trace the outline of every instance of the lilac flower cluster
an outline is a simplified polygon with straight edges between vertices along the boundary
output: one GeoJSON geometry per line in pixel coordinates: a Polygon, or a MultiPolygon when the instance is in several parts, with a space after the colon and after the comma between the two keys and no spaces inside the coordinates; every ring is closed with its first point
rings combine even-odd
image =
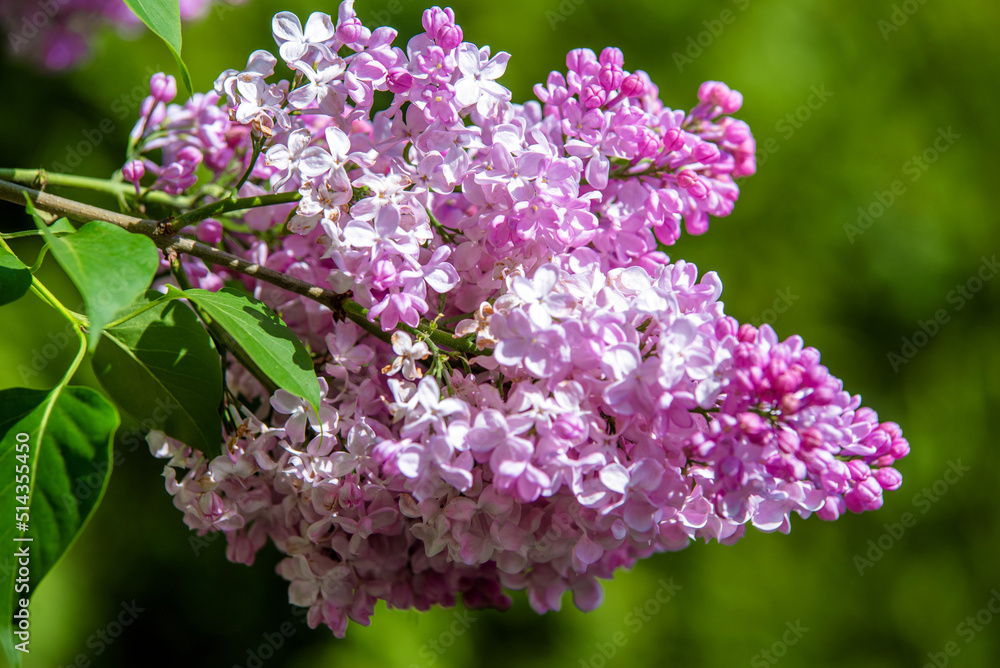
{"type": "MultiPolygon", "coordinates": [[[[76,65],[88,54],[93,33],[105,26],[112,25],[124,32],[133,32],[140,28],[141,22],[122,0],[50,0],[46,3],[35,0],[6,0],[0,7],[0,25],[4,26],[9,50],[17,57],[33,61],[47,69],[62,70],[76,65]]],[[[212,0],[180,0],[180,11],[182,20],[193,20],[205,15],[212,0]]],[[[225,0],[234,3],[241,0],[225,0]]]]}
{"type": "Polygon", "coordinates": [[[350,296],[368,316],[353,322],[315,302],[198,262],[187,266],[193,282],[212,290],[235,278],[277,310],[308,346],[321,373],[322,405],[318,411],[282,389],[270,395],[237,363],[230,366],[226,383],[258,411],[234,407],[225,452],[212,460],[156,431],[148,437],[154,454],[167,459],[167,487],[192,530],[226,532],[229,559],[249,564],[268,539],[287,556],[277,570],[289,583],[290,602],[309,608],[309,621],[343,636],[349,618],[366,625],[378,599],[393,607],[425,609],[434,604],[506,607],[506,590],[527,590],[534,610],[558,609],[567,590],[583,610],[601,604],[601,580],[657,551],[681,549],[697,538],[733,544],[749,524],[763,531],[789,531],[791,513],[827,519],[881,507],[883,492],[901,485],[894,463],[909,451],[898,427],[860,405],[797,336],[780,342],[769,325],[757,330],[724,314],[719,277],[663,253],[682,233],[702,234],[711,216],[729,215],[739,192],[733,178],[754,174],[754,140],[746,124],[729,116],[741,107],[741,95],[716,81],[701,86],[696,107],[687,113],[665,107],[646,73],[626,71],[620,50],[574,50],[567,58],[568,73],[553,73],[534,89],[539,100],[517,105],[499,82],[510,56],[465,42],[451,10],[434,7],[422,15],[425,32],[396,48],[394,29],[366,29],[345,0],[336,18],[316,12],[305,22],[284,11],[271,24],[281,59],[294,75],[273,83],[277,58],[265,50],[252,53],[245,69],[224,71],[212,92],[175,105],[169,78],[155,80],[133,137],[142,157],[123,170],[128,181],[168,193],[199,197],[208,186],[241,187],[240,194],[299,193],[298,203],[200,223],[195,234],[268,267],[350,296]],[[434,332],[465,341],[449,348],[434,332]],[[203,165],[214,183],[197,182],[203,165]]]}

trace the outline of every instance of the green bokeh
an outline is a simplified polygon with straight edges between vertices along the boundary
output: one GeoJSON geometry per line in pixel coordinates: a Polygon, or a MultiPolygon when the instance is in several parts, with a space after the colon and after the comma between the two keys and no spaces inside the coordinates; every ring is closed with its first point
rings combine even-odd
{"type": "MultiPolygon", "coordinates": [[[[702,545],[648,559],[607,585],[604,606],[582,614],[566,600],[563,611],[536,616],[521,595],[505,613],[440,610],[425,613],[378,610],[369,629],[351,625],[344,641],[306,628],[287,606],[285,583],[272,571],[278,554],[265,548],[252,569],[225,561],[223,540],[195,545],[159,478],[161,467],[143,448],[124,443],[106,500],[83,538],[40,588],[32,604],[33,642],[27,668],[70,666],[80,654],[96,666],[247,666],[249,651],[293,626],[266,666],[567,666],[769,666],[761,651],[793,638],[773,656],[782,667],[920,667],[953,641],[959,653],[948,666],[1000,666],[1000,618],[970,636],[956,627],[1000,592],[1000,528],[994,487],[1000,465],[989,421],[999,407],[998,287],[989,281],[959,309],[951,290],[968,282],[1000,248],[995,209],[997,70],[1000,59],[1000,5],[983,2],[786,0],[600,2],[596,0],[511,0],[490,4],[465,0],[453,3],[468,40],[513,53],[504,81],[519,101],[576,47],[621,46],[629,69],[646,69],[672,107],[689,108],[703,79],[723,80],[746,96],[739,116],[749,122],[764,152],[757,175],[744,181],[737,210],[702,237],[684,236],[672,255],[721,274],[727,311],[745,322],[770,319],[781,337],[797,333],[822,352],[827,366],[883,417],[901,423],[914,451],[900,466],[905,482],[880,511],[833,522],[794,520],[790,536],[752,532],[735,546],[702,545]],[[942,308],[949,321],[896,371],[887,358],[942,308]],[[145,611],[108,645],[100,636],[133,600],[145,611]],[[855,559],[880,541],[891,547],[861,575],[855,559]],[[680,590],[663,605],[649,603],[670,579],[680,590]],[[959,138],[936,156],[930,148],[948,128],[959,138]],[[906,512],[916,520],[897,540],[889,532],[906,512]],[[876,214],[868,230],[855,229],[859,206],[876,214]],[[951,464],[971,467],[953,485],[943,482],[951,464]],[[879,215],[878,198],[896,183],[897,196],[879,215]],[[936,483],[945,493],[933,503],[916,496],[936,483]],[[909,161],[925,152],[936,159],[924,171],[909,161]]],[[[59,77],[46,76],[9,61],[0,62],[6,100],[0,107],[0,166],[52,167],[89,136],[101,139],[74,173],[104,177],[117,167],[150,71],[174,68],[169,52],[148,35],[130,41],[106,33],[87,67],[59,77]],[[115,126],[109,135],[99,129],[106,118],[115,126]]],[[[279,10],[336,12],[334,3],[252,1],[186,27],[183,48],[197,88],[207,89],[222,69],[242,66],[251,50],[272,47],[269,17],[279,10]]],[[[61,329],[58,317],[30,296],[0,311],[0,386],[50,387],[72,356],[38,334],[61,329]],[[59,355],[35,375],[21,376],[35,353],[59,355]]],[[[387,19],[405,38],[419,31],[420,3],[357,0],[365,23],[387,19]]],[[[44,280],[72,306],[79,300],[47,262],[44,280]]],[[[2,226],[20,226],[22,213],[6,206],[2,226]]],[[[31,259],[36,251],[23,242],[16,247],[31,259]]],[[[87,368],[78,382],[94,382],[87,368]]]]}

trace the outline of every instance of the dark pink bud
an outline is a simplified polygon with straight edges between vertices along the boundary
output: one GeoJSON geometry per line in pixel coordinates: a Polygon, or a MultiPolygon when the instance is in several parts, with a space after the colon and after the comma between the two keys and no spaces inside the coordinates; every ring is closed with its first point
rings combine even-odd
{"type": "Polygon", "coordinates": [[[567,55],[567,68],[571,71],[583,74],[588,67],[595,64],[596,59],[593,52],[589,49],[581,49],[571,50],[567,55]]]}
{"type": "Polygon", "coordinates": [[[236,148],[243,144],[249,137],[251,130],[250,126],[241,124],[232,123],[226,131],[225,137],[226,143],[229,148],[236,148]]]}
{"type": "Polygon", "coordinates": [[[844,496],[844,499],[848,509],[854,512],[859,513],[868,510],[875,510],[881,507],[883,502],[881,487],[875,478],[870,477],[860,483],[844,496]]]}
{"type": "Polygon", "coordinates": [[[822,481],[824,488],[829,491],[841,493],[847,491],[848,487],[847,483],[850,478],[850,471],[845,463],[839,460],[833,459],[827,462],[827,470],[822,476],[822,481]]]}
{"type": "Polygon", "coordinates": [[[436,33],[436,41],[439,46],[447,52],[451,51],[459,46],[463,39],[463,33],[461,28],[456,25],[452,24],[443,27],[436,33]]]}
{"type": "Polygon", "coordinates": [[[838,519],[845,509],[843,501],[840,497],[828,497],[823,507],[819,509],[816,513],[819,518],[826,521],[834,521],[838,519]]]}
{"type": "Polygon", "coordinates": [[[671,152],[680,149],[684,144],[683,132],[680,128],[671,128],[665,133],[663,142],[665,152],[671,152]]]}
{"type": "Polygon", "coordinates": [[[874,452],[872,456],[879,457],[888,453],[892,444],[892,438],[885,432],[880,430],[876,430],[865,439],[865,445],[873,448],[874,452]]]}
{"type": "Polygon", "coordinates": [[[598,80],[601,86],[604,90],[609,92],[618,89],[622,82],[624,77],[623,72],[619,69],[606,65],[601,68],[598,76],[598,80]]]}
{"type": "Polygon", "coordinates": [[[802,380],[801,373],[794,369],[790,369],[780,374],[776,380],[775,384],[775,388],[778,392],[785,393],[795,392],[799,389],[802,380]]]}
{"type": "Polygon", "coordinates": [[[443,10],[439,6],[435,6],[425,10],[422,15],[422,24],[426,32],[433,37],[445,25],[454,22],[454,15],[450,8],[443,10]]]}
{"type": "Polygon", "coordinates": [[[737,417],[737,421],[740,428],[744,433],[751,437],[756,436],[767,429],[767,422],[758,414],[750,412],[742,412],[737,417]]]}
{"type": "Polygon", "coordinates": [[[754,154],[750,153],[738,159],[732,175],[733,177],[750,176],[756,173],[756,159],[754,154]]]}
{"type": "Polygon", "coordinates": [[[176,97],[177,91],[177,87],[175,77],[161,73],[156,73],[151,77],[150,86],[151,96],[157,101],[167,103],[171,102],[176,97]]]}
{"type": "Polygon", "coordinates": [[[203,158],[202,153],[196,148],[192,146],[187,146],[179,151],[177,155],[177,162],[186,162],[195,164],[200,164],[203,158]]]}
{"type": "Polygon", "coordinates": [[[851,479],[858,482],[868,479],[871,475],[870,467],[863,461],[855,459],[847,462],[848,469],[850,470],[851,479]]]}
{"type": "Polygon", "coordinates": [[[392,68],[389,72],[388,81],[387,85],[390,92],[394,93],[403,93],[413,87],[413,79],[411,74],[404,68],[392,68]]]}
{"type": "Polygon", "coordinates": [[[740,109],[743,103],[743,95],[737,91],[731,91],[720,104],[725,114],[730,114],[734,113],[740,109]]]}
{"type": "Polygon", "coordinates": [[[600,54],[599,62],[604,66],[612,66],[620,69],[623,66],[624,60],[623,52],[619,49],[614,47],[606,47],[600,54]]]}
{"type": "Polygon", "coordinates": [[[218,244],[222,237],[222,226],[217,220],[211,219],[207,219],[200,222],[197,227],[196,233],[196,237],[204,243],[212,245],[218,244]]]}
{"type": "MultiPolygon", "coordinates": [[[[879,428],[889,434],[894,439],[902,437],[902,431],[899,425],[894,422],[888,421],[880,424],[879,428]]],[[[871,412],[875,415],[874,419],[877,420],[877,414],[873,411],[871,412]]]]}
{"type": "Polygon", "coordinates": [[[870,462],[870,466],[874,468],[879,468],[891,466],[894,464],[895,460],[890,454],[886,454],[870,462]]]}
{"type": "Polygon", "coordinates": [[[697,175],[690,171],[683,171],[678,176],[678,185],[687,190],[690,195],[697,199],[702,199],[708,195],[708,189],[702,182],[697,175]]]}
{"type": "Polygon", "coordinates": [[[801,406],[801,403],[798,397],[791,393],[787,393],[782,396],[780,403],[780,407],[782,412],[787,415],[797,412],[801,406]]]}
{"type": "Polygon", "coordinates": [[[784,452],[789,454],[796,453],[800,448],[800,439],[797,433],[793,431],[785,429],[778,432],[778,447],[784,452]]]}
{"type": "Polygon", "coordinates": [[[633,73],[624,78],[621,85],[621,93],[630,98],[642,96],[645,92],[645,85],[641,77],[637,74],[633,73]]]}
{"type": "Polygon", "coordinates": [[[821,432],[814,427],[810,427],[802,431],[801,436],[802,447],[808,451],[818,448],[822,445],[823,441],[821,432]]]}
{"type": "Polygon", "coordinates": [[[720,152],[718,148],[714,143],[708,142],[702,142],[696,146],[692,154],[693,159],[704,164],[709,164],[718,160],[720,156],[720,152]]]}
{"type": "Polygon", "coordinates": [[[731,91],[727,85],[723,83],[715,81],[706,81],[699,87],[698,96],[699,100],[703,102],[715,105],[722,105],[723,101],[728,97],[731,91]]]}
{"type": "Polygon", "coordinates": [[[124,179],[130,183],[138,185],[139,182],[145,174],[145,167],[142,161],[137,159],[129,162],[122,168],[122,175],[124,179]]]}
{"type": "Polygon", "coordinates": [[[743,343],[752,343],[756,341],[757,337],[757,329],[752,325],[748,323],[744,323],[739,328],[737,336],[738,340],[743,343]]]}
{"type": "Polygon", "coordinates": [[[909,454],[910,448],[907,440],[903,438],[894,438],[889,453],[895,460],[901,459],[909,454]]]}
{"type": "Polygon", "coordinates": [[[746,122],[729,119],[724,119],[729,122],[725,123],[725,140],[734,144],[740,144],[752,135],[746,122]]]}
{"type": "Polygon", "coordinates": [[[804,366],[809,367],[818,365],[820,360],[820,353],[816,348],[810,347],[805,347],[800,354],[800,363],[804,366]]]}
{"type": "Polygon", "coordinates": [[[581,93],[581,99],[585,107],[589,109],[600,107],[606,100],[606,93],[599,85],[590,85],[581,93]]]}
{"type": "Polygon", "coordinates": [[[654,133],[650,131],[646,131],[642,133],[637,142],[637,149],[640,158],[651,158],[655,156],[659,153],[662,144],[658,136],[654,133]]]}
{"type": "Polygon", "coordinates": [[[885,467],[875,471],[874,476],[884,490],[889,491],[893,491],[899,488],[902,483],[902,476],[896,469],[889,467],[885,467]]]}
{"type": "Polygon", "coordinates": [[[364,29],[360,20],[356,17],[352,17],[337,27],[336,35],[339,40],[346,44],[356,43],[362,38],[364,29]]]}
{"type": "Polygon", "coordinates": [[[144,98],[140,106],[140,110],[139,116],[144,117],[150,115],[155,105],[159,104],[158,100],[151,96],[147,96],[149,97],[144,98]]]}
{"type": "Polygon", "coordinates": [[[835,391],[831,388],[827,386],[821,386],[813,391],[809,397],[809,401],[811,405],[822,406],[830,404],[834,397],[835,391]]]}

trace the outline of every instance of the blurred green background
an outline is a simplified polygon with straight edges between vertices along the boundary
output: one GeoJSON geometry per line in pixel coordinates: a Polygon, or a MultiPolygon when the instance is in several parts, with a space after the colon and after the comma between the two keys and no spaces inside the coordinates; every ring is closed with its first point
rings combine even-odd
{"type": "MultiPolygon", "coordinates": [[[[998,290],[992,281],[970,281],[1000,249],[995,216],[1000,5],[984,2],[784,0],[602,2],[598,0],[453,2],[467,40],[513,53],[504,81],[520,101],[553,69],[563,69],[569,48],[620,46],[628,68],[648,71],[669,107],[693,107],[698,84],[707,79],[723,80],[746,96],[742,112],[758,139],[759,174],[744,181],[737,210],[702,237],[684,236],[672,255],[721,274],[727,311],[745,322],[771,321],[781,337],[797,333],[822,351],[826,365],[885,419],[900,422],[913,450],[900,465],[905,485],[879,511],[831,523],[795,518],[790,536],[752,531],[734,547],[696,544],[679,553],[654,556],[606,585],[606,603],[594,613],[579,613],[566,598],[563,611],[537,617],[520,595],[508,612],[377,611],[369,629],[352,624],[344,641],[305,626],[287,604],[286,584],[272,571],[278,555],[267,547],[252,569],[226,562],[223,541],[194,541],[163,488],[160,462],[123,443],[107,497],[85,535],[39,589],[32,603],[33,640],[27,668],[73,666],[379,666],[408,668],[428,666],[707,666],[991,667],[1000,665],[1000,609],[1000,516],[995,488],[1000,463],[989,415],[997,415],[1000,369],[998,290]],[[913,335],[942,308],[949,320],[932,336],[913,335]],[[916,353],[894,366],[888,354],[916,353]],[[667,594],[660,581],[680,587],[666,604],[667,594]],[[859,206],[873,216],[859,225],[859,206]],[[966,285],[968,298],[951,291],[966,285]]],[[[126,138],[151,70],[174,68],[166,49],[149,35],[129,41],[108,32],[99,39],[95,57],[81,70],[55,77],[8,60],[0,62],[6,100],[0,108],[0,167],[51,167],[108,117],[115,125],[74,173],[104,177],[121,164],[126,138]]],[[[241,66],[254,48],[274,49],[269,18],[279,10],[337,12],[334,3],[252,0],[185,27],[184,52],[198,88],[207,89],[221,69],[241,66]]],[[[0,311],[0,386],[51,387],[72,357],[68,351],[26,380],[18,371],[62,324],[30,296],[0,311]]],[[[389,22],[406,38],[418,32],[422,4],[411,0],[357,0],[365,24],[389,22]]],[[[42,275],[70,305],[77,301],[49,262],[42,275]]],[[[2,208],[4,229],[23,226],[23,212],[2,208]]],[[[33,259],[30,242],[15,247],[33,259]]],[[[87,368],[77,381],[94,382],[87,368]]]]}

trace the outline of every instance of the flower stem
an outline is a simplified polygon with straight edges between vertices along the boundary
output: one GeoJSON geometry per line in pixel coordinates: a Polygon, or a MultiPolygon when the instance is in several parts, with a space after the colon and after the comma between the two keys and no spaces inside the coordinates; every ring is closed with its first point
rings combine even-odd
{"type": "MultiPolygon", "coordinates": [[[[135,190],[132,184],[121,182],[114,182],[110,180],[66,174],[49,172],[43,169],[18,169],[0,168],[0,179],[27,185],[49,185],[80,189],[103,193],[115,196],[128,196],[135,197],[135,190]]],[[[179,198],[160,192],[155,191],[148,194],[144,199],[149,202],[180,208],[191,205],[187,198],[179,198]]]]}
{"type": "Polygon", "coordinates": [[[234,188],[230,197],[235,198],[241,187],[246,183],[254,169],[262,150],[266,138],[255,133],[252,137],[252,153],[250,161],[244,173],[234,188]]]}
{"type": "Polygon", "coordinates": [[[233,197],[219,200],[194,209],[173,219],[172,225],[177,231],[187,226],[215,216],[234,211],[295,202],[302,198],[298,192],[285,192],[275,194],[238,198],[233,197]]]}

